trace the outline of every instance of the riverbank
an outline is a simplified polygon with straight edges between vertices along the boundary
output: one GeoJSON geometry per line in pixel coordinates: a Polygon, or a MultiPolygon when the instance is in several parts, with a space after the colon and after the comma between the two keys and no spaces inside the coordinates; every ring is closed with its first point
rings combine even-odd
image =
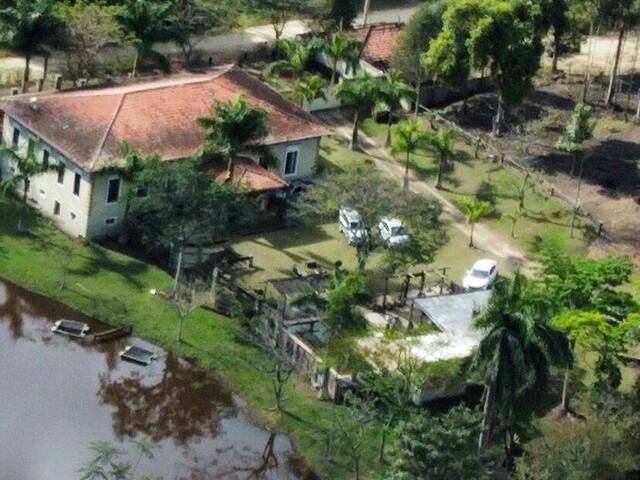
{"type": "MultiPolygon", "coordinates": [[[[177,313],[170,303],[149,293],[150,289],[170,289],[171,277],[158,268],[94,244],[68,238],[35,213],[30,211],[29,234],[19,234],[16,230],[18,206],[15,201],[0,196],[0,276],[27,289],[61,302],[90,316],[116,326],[132,322],[136,335],[181,355],[197,359],[200,364],[220,374],[231,390],[244,399],[260,423],[270,428],[287,433],[309,465],[321,476],[334,480],[352,478],[351,466],[347,455],[338,455],[334,462],[325,455],[325,428],[330,425],[333,414],[331,404],[319,400],[313,392],[299,382],[292,382],[287,390],[286,415],[271,410],[274,404],[271,379],[267,372],[270,361],[260,349],[245,341],[240,325],[235,321],[204,310],[195,311],[186,324],[181,345],[175,341],[178,326],[177,313]]],[[[363,448],[364,479],[379,466],[375,459],[378,431],[371,431],[363,448]]]]}

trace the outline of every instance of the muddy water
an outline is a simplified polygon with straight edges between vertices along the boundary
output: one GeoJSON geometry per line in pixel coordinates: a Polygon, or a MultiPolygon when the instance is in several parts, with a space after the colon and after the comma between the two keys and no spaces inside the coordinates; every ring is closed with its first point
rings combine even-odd
{"type": "Polygon", "coordinates": [[[53,321],[61,319],[86,321],[95,332],[109,328],[65,307],[6,283],[0,282],[0,480],[71,480],[80,478],[79,469],[91,456],[88,447],[91,442],[109,441],[131,452],[131,442],[143,439],[150,441],[154,447],[152,459],[143,459],[137,469],[137,473],[161,476],[166,480],[181,479],[280,479],[293,480],[303,478],[296,470],[291,444],[286,437],[269,433],[251,424],[234,405],[233,396],[213,376],[154,346],[133,338],[100,346],[51,333],[53,321]],[[118,351],[131,342],[157,351],[160,359],[147,368],[120,361],[118,351]]]}

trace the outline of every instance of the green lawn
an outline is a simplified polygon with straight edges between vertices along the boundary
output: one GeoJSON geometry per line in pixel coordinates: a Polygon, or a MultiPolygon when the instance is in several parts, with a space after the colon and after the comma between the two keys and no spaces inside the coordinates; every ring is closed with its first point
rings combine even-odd
{"type": "MultiPolygon", "coordinates": [[[[202,365],[219,373],[234,391],[244,398],[261,423],[288,433],[309,463],[329,479],[351,478],[350,466],[344,457],[330,463],[324,453],[323,427],[331,424],[332,408],[329,403],[319,401],[307,387],[297,383],[291,385],[288,392],[287,408],[293,415],[277,414],[270,410],[273,400],[270,377],[264,373],[269,361],[259,349],[243,341],[242,331],[236,321],[201,310],[195,311],[185,327],[183,344],[176,344],[177,319],[175,309],[166,301],[147,292],[152,288],[163,290],[170,289],[171,279],[167,273],[153,266],[93,244],[69,239],[40,217],[33,215],[31,219],[31,233],[25,236],[15,231],[17,206],[13,201],[0,196],[0,276],[34,291],[62,302],[87,314],[114,325],[130,322],[134,324],[136,334],[169,349],[198,359],[202,365]],[[67,272],[62,286],[63,266],[67,272]]],[[[373,429],[364,448],[366,476],[381,469],[374,459],[378,431],[373,429]]]]}
{"type": "MultiPolygon", "coordinates": [[[[508,216],[518,211],[517,186],[522,184],[524,176],[521,172],[489,162],[483,159],[474,159],[473,148],[465,143],[461,137],[456,140],[456,147],[462,154],[445,175],[443,193],[451,202],[458,203],[465,197],[478,197],[484,200],[490,198],[494,208],[491,214],[482,222],[491,228],[502,233],[507,237],[511,236],[512,223],[508,216]]],[[[569,254],[580,255],[586,253],[589,242],[589,234],[586,227],[580,221],[572,239],[569,234],[571,217],[571,210],[558,200],[551,197],[537,185],[534,178],[535,189],[526,193],[525,206],[516,225],[514,241],[526,251],[531,251],[535,241],[553,237],[563,239],[569,254]]],[[[437,165],[429,153],[420,153],[412,156],[412,167],[419,176],[428,181],[434,181],[437,174],[437,165]]],[[[363,130],[383,143],[385,127],[368,119],[363,122],[363,130]]],[[[429,130],[429,122],[421,118],[425,130],[429,130]]],[[[404,162],[404,155],[398,155],[398,161],[404,162]]]]}

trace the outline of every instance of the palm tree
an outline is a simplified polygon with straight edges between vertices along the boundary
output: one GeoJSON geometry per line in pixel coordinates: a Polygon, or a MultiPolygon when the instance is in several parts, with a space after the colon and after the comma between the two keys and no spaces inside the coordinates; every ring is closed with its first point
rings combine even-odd
{"type": "Polygon", "coordinates": [[[271,75],[275,73],[289,72],[296,76],[303,74],[305,70],[316,53],[322,50],[323,44],[321,40],[317,38],[312,38],[305,46],[298,42],[288,39],[281,39],[276,42],[276,46],[277,50],[283,58],[270,64],[267,69],[267,75],[271,75]]]}
{"type": "Polygon", "coordinates": [[[395,154],[400,154],[404,153],[406,155],[405,164],[404,189],[409,190],[409,171],[411,156],[424,146],[426,132],[422,131],[418,122],[414,117],[403,122],[396,126],[394,130],[395,138],[394,145],[391,151],[395,154]]]}
{"type": "Polygon", "coordinates": [[[362,47],[362,42],[356,39],[350,38],[344,31],[341,24],[338,29],[330,36],[329,41],[324,45],[323,52],[330,58],[332,70],[330,85],[333,86],[336,80],[337,70],[341,61],[346,65],[345,74],[350,69],[356,71],[362,47]]]}
{"type": "Polygon", "coordinates": [[[239,96],[235,101],[221,102],[216,102],[213,107],[211,116],[198,118],[197,123],[205,129],[206,141],[201,157],[207,159],[220,154],[227,162],[228,173],[232,174],[235,161],[241,152],[252,152],[264,157],[267,161],[273,160],[267,148],[256,143],[268,135],[267,120],[267,111],[261,108],[255,108],[248,104],[245,96],[239,96]]]}
{"type": "Polygon", "coordinates": [[[53,0],[16,0],[12,6],[0,10],[0,43],[25,56],[25,65],[22,82],[22,93],[27,92],[30,76],[30,65],[33,55],[41,55],[48,56],[51,48],[55,46],[57,39],[61,38],[62,21],[55,15],[54,8],[57,2],[53,0]]]}
{"type": "Polygon", "coordinates": [[[118,13],[116,17],[118,21],[126,31],[134,37],[135,47],[136,49],[132,69],[131,77],[133,78],[137,75],[138,64],[140,57],[146,55],[151,55],[155,57],[164,59],[160,53],[153,51],[153,43],[170,39],[172,33],[168,21],[173,11],[173,4],[166,2],[153,2],[145,0],[129,0],[125,8],[118,13]]]}
{"type": "Polygon", "coordinates": [[[401,80],[400,76],[396,72],[391,71],[380,84],[379,92],[380,94],[379,102],[376,110],[388,112],[388,123],[387,134],[385,142],[385,147],[390,147],[392,139],[391,132],[394,111],[400,109],[402,100],[409,100],[414,98],[415,93],[413,88],[409,85],[401,80]]]}
{"type": "Polygon", "coordinates": [[[494,288],[494,293],[488,308],[476,319],[476,327],[486,332],[473,361],[473,368],[483,374],[486,382],[485,387],[483,428],[479,442],[479,449],[484,449],[488,443],[492,420],[499,414],[504,431],[504,447],[508,465],[513,466],[513,439],[517,410],[526,404],[530,407],[532,401],[548,388],[551,366],[566,368],[571,365],[573,359],[567,335],[552,327],[546,322],[545,313],[534,300],[534,290],[529,288],[524,277],[517,273],[512,281],[500,280],[494,288]]]}
{"type": "Polygon", "coordinates": [[[441,190],[444,170],[447,163],[454,160],[457,155],[454,144],[455,136],[455,131],[452,129],[442,129],[435,132],[429,133],[425,136],[425,147],[435,155],[438,163],[438,171],[436,183],[435,187],[441,190]]]}
{"type": "Polygon", "coordinates": [[[337,99],[344,105],[350,106],[354,109],[353,126],[350,148],[355,151],[358,142],[359,122],[359,115],[361,109],[371,108],[376,102],[379,97],[379,83],[369,73],[361,73],[355,79],[342,82],[338,87],[335,94],[337,99]]]}
{"type": "Polygon", "coordinates": [[[479,201],[475,199],[463,199],[461,202],[461,207],[466,218],[467,222],[470,226],[470,231],[469,248],[474,247],[473,239],[475,226],[479,221],[482,218],[488,213],[491,208],[491,203],[484,201],[479,201]]]}
{"type": "Polygon", "coordinates": [[[321,98],[325,100],[327,99],[325,89],[327,85],[325,80],[320,75],[310,75],[301,79],[295,84],[293,94],[295,99],[303,106],[306,101],[309,105],[315,100],[321,98]]]}
{"type": "Polygon", "coordinates": [[[8,178],[0,182],[0,188],[6,193],[12,192],[21,187],[22,191],[21,199],[22,205],[17,226],[18,232],[24,232],[27,208],[27,199],[30,185],[32,178],[49,170],[55,168],[41,162],[36,157],[36,147],[40,144],[29,140],[26,153],[23,155],[21,151],[17,146],[0,148],[0,157],[8,158],[15,171],[13,175],[8,178]]]}

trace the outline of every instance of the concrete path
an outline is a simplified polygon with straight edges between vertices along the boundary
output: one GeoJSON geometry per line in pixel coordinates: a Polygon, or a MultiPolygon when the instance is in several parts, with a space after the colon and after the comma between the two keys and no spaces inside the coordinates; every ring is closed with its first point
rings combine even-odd
{"type": "MultiPolygon", "coordinates": [[[[503,235],[488,228],[481,223],[475,226],[474,237],[474,243],[478,249],[483,250],[500,259],[514,266],[520,265],[523,272],[530,272],[533,264],[526,256],[523,250],[503,235]]],[[[404,177],[404,167],[371,137],[360,131],[359,135],[361,151],[368,155],[378,170],[402,184],[404,177]]],[[[468,237],[470,232],[464,216],[453,203],[448,200],[443,194],[430,183],[416,177],[415,172],[410,173],[410,190],[434,197],[442,204],[446,219],[450,222],[452,226],[468,237]]],[[[336,133],[346,139],[351,139],[351,121],[338,111],[329,111],[318,114],[320,118],[334,129],[336,133]]]]}

